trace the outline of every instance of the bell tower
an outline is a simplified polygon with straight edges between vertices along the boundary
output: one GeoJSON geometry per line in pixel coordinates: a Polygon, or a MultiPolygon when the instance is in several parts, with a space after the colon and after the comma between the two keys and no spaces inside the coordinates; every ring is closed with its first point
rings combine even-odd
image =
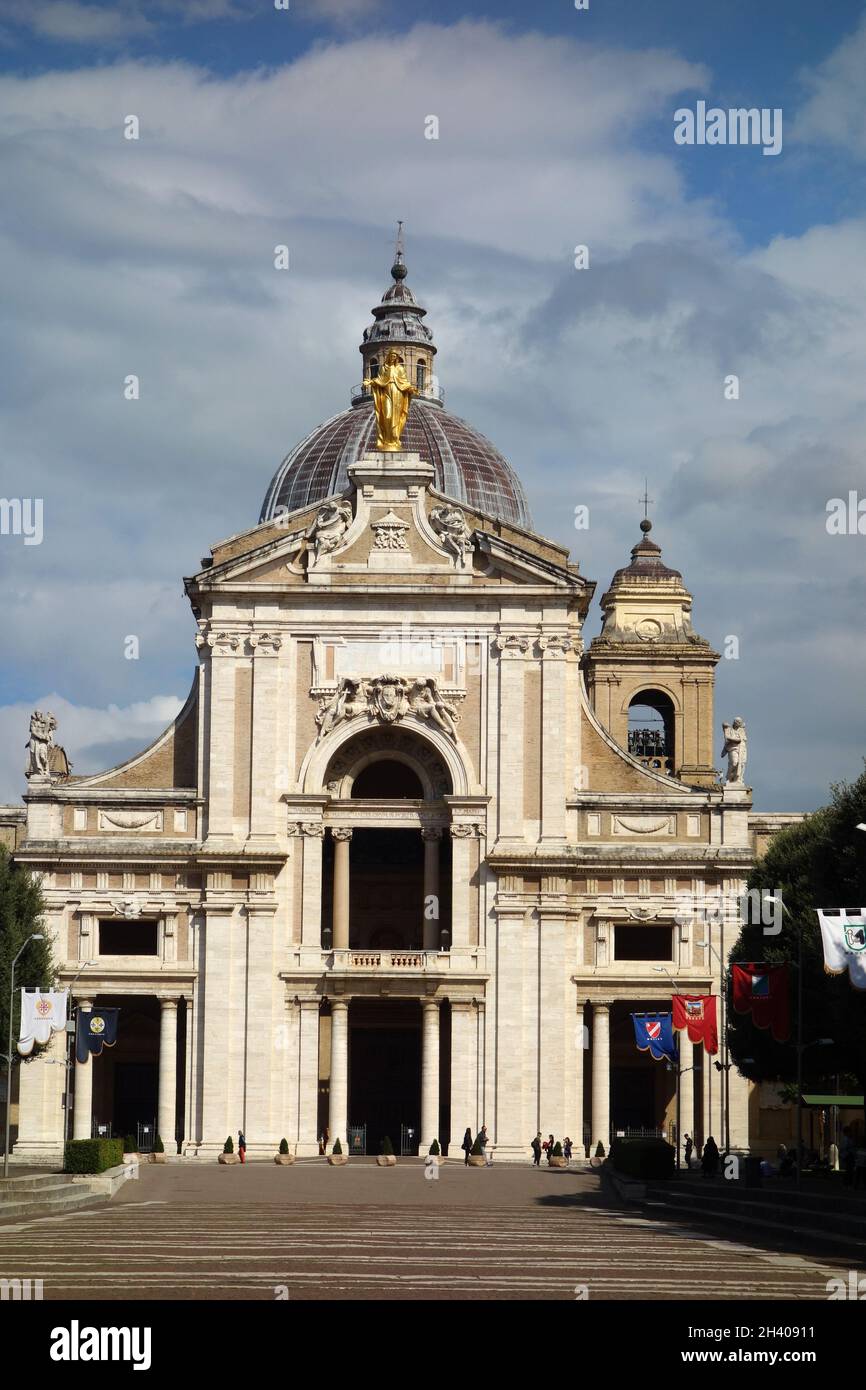
{"type": "Polygon", "coordinates": [[[591,643],[583,659],[588,690],[595,714],[618,744],[651,768],[693,786],[717,786],[720,777],[714,765],[714,668],[720,657],[691,627],[692,598],[679,572],[663,564],[661,548],[650,537],[653,523],[646,517],[640,522],[641,538],[631,551],[631,564],[617,571],[601,600],[604,627],[591,643]]]}

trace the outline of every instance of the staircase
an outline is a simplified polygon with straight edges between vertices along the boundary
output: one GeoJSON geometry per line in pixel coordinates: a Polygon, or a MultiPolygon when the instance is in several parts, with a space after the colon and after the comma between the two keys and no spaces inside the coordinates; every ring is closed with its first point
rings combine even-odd
{"type": "Polygon", "coordinates": [[[90,1178],[56,1173],[19,1176],[0,1181],[0,1231],[4,1222],[61,1214],[108,1201],[111,1193],[99,1174],[90,1178]]]}

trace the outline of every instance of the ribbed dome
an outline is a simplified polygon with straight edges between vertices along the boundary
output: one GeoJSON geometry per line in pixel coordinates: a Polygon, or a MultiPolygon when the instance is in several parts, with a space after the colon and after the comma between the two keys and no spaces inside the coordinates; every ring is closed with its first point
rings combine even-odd
{"type": "MultiPolygon", "coordinates": [[[[494,446],[467,422],[446,412],[441,405],[443,394],[432,366],[437,353],[431,329],[423,321],[427,313],[406,283],[407,271],[403,254],[402,222],[398,224],[395,258],[391,270],[392,282],[372,311],[374,322],[365,329],[360,347],[364,379],[375,378],[388,351],[393,349],[419,393],[412,401],[401,442],[402,450],[417,453],[434,467],[434,487],[452,499],[501,520],[531,529],[532,522],[520,481],[494,446]]],[[[269,486],[259,521],[271,520],[275,515],[306,508],[349,488],[348,467],[364,454],[376,449],[377,431],[371,393],[366,385],[355,388],[352,407],[321,424],[285,458],[269,486]]]]}
{"type": "MultiPolygon", "coordinates": [[[[411,405],[401,447],[419,455],[434,466],[434,487],[455,500],[497,518],[531,530],[532,522],[521,484],[510,466],[489,440],[463,420],[445,411],[437,402],[417,397],[411,405]]],[[[366,398],[320,425],[289,453],[275,474],[263,504],[260,521],[269,520],[277,513],[305,508],[347,488],[349,482],[347,468],[363,454],[376,449],[376,423],[371,398],[366,398]]]]}

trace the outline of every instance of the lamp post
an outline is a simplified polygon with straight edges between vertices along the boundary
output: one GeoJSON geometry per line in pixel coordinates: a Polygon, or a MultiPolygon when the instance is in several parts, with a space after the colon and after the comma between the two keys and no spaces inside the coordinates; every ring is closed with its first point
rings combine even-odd
{"type": "Polygon", "coordinates": [[[12,962],[10,974],[10,996],[7,1065],[6,1108],[3,1177],[8,1179],[11,1117],[11,1094],[13,1021],[15,968],[18,960],[31,941],[44,940],[44,933],[33,933],[24,942],[12,962]]]}
{"type": "Polygon", "coordinates": [[[730,1101],[729,1080],[730,1066],[727,1027],[727,996],[725,963],[722,955],[713,945],[708,935],[706,939],[696,942],[697,948],[708,948],[716,957],[719,962],[719,978],[722,1044],[722,1061],[713,1063],[722,1075],[723,1127],[723,1138],[725,1153],[730,1152],[730,1101]]]}
{"type": "MultiPolygon", "coordinates": [[[[677,1046],[676,1086],[676,1167],[679,1171],[681,1164],[680,1157],[681,1143],[681,1099],[680,1080],[684,1069],[681,1067],[679,1046],[677,1046]]],[[[656,965],[651,968],[657,973],[664,973],[672,983],[674,995],[679,993],[676,981],[664,965],[656,965]]],[[[694,1066],[685,1070],[694,1072],[694,1066]]],[[[690,1126],[693,1126],[693,1120],[690,1120],[690,1126]]]]}

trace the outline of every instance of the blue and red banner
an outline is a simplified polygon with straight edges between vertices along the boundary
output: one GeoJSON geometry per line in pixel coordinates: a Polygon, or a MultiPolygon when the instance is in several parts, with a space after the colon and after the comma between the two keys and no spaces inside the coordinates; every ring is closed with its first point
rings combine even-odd
{"type": "Polygon", "coordinates": [[[667,1060],[677,1064],[679,1060],[676,1042],[673,1031],[671,1014],[656,1013],[636,1014],[631,1015],[634,1025],[636,1045],[640,1051],[649,1051],[654,1060],[667,1060]]]}

